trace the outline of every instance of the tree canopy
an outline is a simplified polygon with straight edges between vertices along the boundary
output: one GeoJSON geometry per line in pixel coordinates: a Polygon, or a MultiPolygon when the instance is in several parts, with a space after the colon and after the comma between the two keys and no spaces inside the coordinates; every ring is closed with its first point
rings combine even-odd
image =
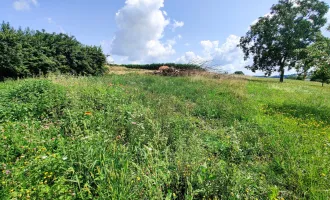
{"type": "Polygon", "coordinates": [[[68,73],[78,75],[96,75],[103,74],[105,70],[104,66],[106,59],[100,47],[83,45],[75,39],[75,37],[64,34],[48,33],[44,30],[40,31],[33,31],[28,28],[24,30],[20,28],[17,30],[10,26],[10,24],[3,22],[0,28],[0,79],[4,79],[4,77],[11,77],[15,78],[32,76],[54,72],[68,73]]]}
{"type": "Polygon", "coordinates": [[[253,71],[260,70],[264,71],[266,75],[270,76],[274,72],[280,72],[280,80],[282,83],[284,79],[285,67],[289,70],[295,66],[297,61],[303,58],[305,55],[296,53],[298,49],[302,49],[307,47],[316,40],[316,36],[327,21],[325,15],[328,11],[329,7],[325,2],[317,0],[280,0],[278,4],[273,5],[269,14],[260,18],[258,22],[250,27],[250,29],[245,36],[241,38],[239,46],[241,47],[245,55],[245,59],[248,59],[252,54],[253,58],[253,64],[246,67],[253,71]]]}
{"type": "Polygon", "coordinates": [[[310,65],[314,67],[311,80],[314,81],[319,81],[322,83],[322,87],[324,83],[329,83],[330,81],[330,39],[326,37],[320,35],[317,41],[304,50],[307,55],[306,59],[312,64],[310,65]]]}

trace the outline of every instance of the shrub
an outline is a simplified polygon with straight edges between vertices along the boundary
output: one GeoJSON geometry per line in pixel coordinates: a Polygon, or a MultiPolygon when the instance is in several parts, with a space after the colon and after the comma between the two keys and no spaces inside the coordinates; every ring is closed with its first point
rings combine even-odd
{"type": "Polygon", "coordinates": [[[29,29],[24,30],[20,29],[16,30],[7,23],[2,23],[0,29],[0,81],[6,77],[19,78],[33,76],[44,75],[50,72],[56,72],[67,73],[77,75],[102,75],[106,70],[104,66],[106,61],[106,59],[100,47],[88,46],[83,45],[75,39],[75,37],[64,34],[48,33],[43,30],[41,31],[32,31],[29,29]]]}
{"type": "Polygon", "coordinates": [[[239,75],[243,75],[245,74],[241,71],[237,71],[235,72],[234,73],[234,74],[239,75]]]}
{"type": "Polygon", "coordinates": [[[0,114],[0,122],[7,120],[20,120],[25,118],[29,118],[33,117],[42,120],[51,119],[61,115],[62,111],[68,103],[66,96],[66,93],[63,87],[54,84],[47,80],[30,80],[26,81],[23,81],[21,85],[13,89],[3,96],[0,102],[0,110],[2,111],[0,114]]]}

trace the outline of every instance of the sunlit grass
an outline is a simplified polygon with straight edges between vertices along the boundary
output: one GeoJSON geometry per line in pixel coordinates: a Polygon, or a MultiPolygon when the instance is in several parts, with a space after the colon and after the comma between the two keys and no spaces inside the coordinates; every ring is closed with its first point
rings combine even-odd
{"type": "Polygon", "coordinates": [[[204,199],[330,199],[330,159],[329,155],[330,143],[330,87],[310,82],[290,81],[280,84],[278,80],[223,76],[214,77],[203,75],[187,77],[164,77],[131,73],[120,75],[111,74],[103,77],[78,77],[59,76],[37,80],[10,81],[0,84],[0,161],[1,165],[0,184],[0,193],[3,199],[61,199],[204,199]]]}

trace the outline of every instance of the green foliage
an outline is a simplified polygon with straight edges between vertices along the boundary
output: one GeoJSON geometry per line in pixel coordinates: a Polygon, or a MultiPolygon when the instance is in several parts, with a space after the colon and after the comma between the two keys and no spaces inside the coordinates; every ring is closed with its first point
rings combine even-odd
{"type": "Polygon", "coordinates": [[[240,71],[235,71],[234,74],[239,75],[244,75],[244,72],[240,71]]]}
{"type": "MultiPolygon", "coordinates": [[[[157,70],[160,68],[158,67],[165,66],[174,67],[175,69],[188,70],[196,69],[200,69],[202,68],[198,65],[194,64],[186,64],[168,63],[155,63],[151,64],[126,64],[120,65],[118,66],[123,66],[129,68],[143,69],[150,70],[157,70]]],[[[119,65],[113,64],[109,66],[117,66],[119,65]]]]}
{"type": "Polygon", "coordinates": [[[330,81],[330,39],[320,35],[315,43],[311,45],[305,50],[304,51],[306,52],[307,56],[306,60],[308,59],[309,63],[315,68],[312,74],[311,80],[314,81],[318,81],[322,83],[322,87],[325,83],[329,83],[330,81]]]}
{"type": "Polygon", "coordinates": [[[272,79],[242,79],[235,77],[219,79],[210,79],[202,77],[164,77],[145,75],[127,74],[96,77],[79,77],[61,76],[44,79],[27,79],[23,81],[7,81],[0,84],[0,195],[4,199],[182,199],[329,199],[330,158],[328,154],[330,146],[329,87],[322,88],[313,82],[288,81],[284,84],[279,84],[272,79]]]}
{"type": "Polygon", "coordinates": [[[253,64],[246,67],[253,71],[260,70],[264,71],[266,75],[270,75],[276,71],[280,72],[280,81],[283,82],[284,78],[285,68],[291,69],[296,66],[297,61],[305,57],[305,55],[297,54],[297,49],[304,49],[314,41],[321,28],[326,24],[327,20],[325,16],[328,11],[328,6],[325,2],[317,0],[280,0],[278,4],[273,5],[270,14],[264,17],[259,18],[259,20],[256,24],[252,25],[246,36],[241,38],[239,46],[244,50],[246,60],[251,54],[253,57],[253,64]]]}
{"type": "Polygon", "coordinates": [[[61,86],[55,85],[49,81],[45,80],[42,81],[28,80],[24,81],[19,85],[14,88],[7,93],[1,94],[0,107],[0,122],[9,121],[18,121],[31,118],[31,117],[42,120],[47,120],[58,117],[62,114],[63,110],[68,104],[66,97],[65,89],[61,86]]]}
{"type": "Polygon", "coordinates": [[[78,75],[99,75],[104,73],[105,69],[104,65],[106,60],[102,52],[101,48],[83,45],[76,40],[73,36],[69,36],[65,34],[46,33],[44,30],[40,31],[32,31],[29,29],[24,30],[20,29],[16,30],[9,25],[11,24],[2,22],[0,32],[0,79],[4,79],[4,77],[14,77],[12,78],[45,75],[51,72],[55,72],[68,73],[78,75]]]}

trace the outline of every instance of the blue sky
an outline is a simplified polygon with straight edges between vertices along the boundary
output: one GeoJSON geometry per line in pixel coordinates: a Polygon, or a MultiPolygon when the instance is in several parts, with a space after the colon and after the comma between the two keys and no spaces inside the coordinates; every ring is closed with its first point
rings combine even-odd
{"type": "Polygon", "coordinates": [[[63,32],[73,35],[84,44],[93,45],[102,45],[105,53],[110,54],[116,63],[186,62],[193,60],[216,60],[221,69],[231,72],[238,70],[242,70],[249,74],[252,74],[243,68],[249,61],[244,61],[242,53],[236,46],[239,38],[245,34],[249,27],[258,17],[263,16],[269,12],[270,8],[278,0],[233,0],[229,1],[211,0],[125,0],[70,0],[66,1],[50,0],[2,0],[0,8],[0,19],[10,23],[14,26],[29,27],[33,29],[44,29],[49,32],[63,32]]]}

